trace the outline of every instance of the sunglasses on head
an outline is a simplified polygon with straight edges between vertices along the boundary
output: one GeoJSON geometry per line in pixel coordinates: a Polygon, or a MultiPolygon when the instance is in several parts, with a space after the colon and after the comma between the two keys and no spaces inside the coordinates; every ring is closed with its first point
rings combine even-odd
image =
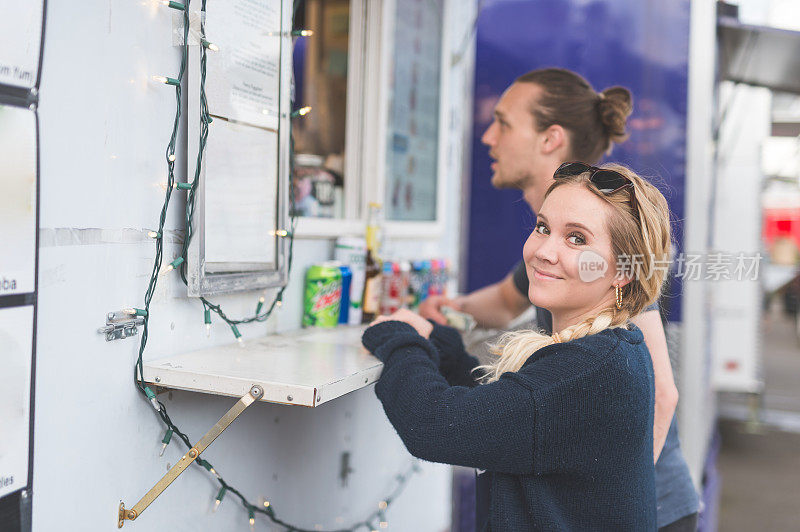
{"type": "Polygon", "coordinates": [[[635,189],[633,183],[630,179],[619,172],[613,170],[600,168],[580,162],[567,162],[560,165],[554,174],[554,179],[575,176],[588,172],[590,173],[589,180],[605,195],[611,195],[624,188],[628,188],[630,192],[631,205],[634,210],[638,212],[638,208],[635,193],[635,189]]]}

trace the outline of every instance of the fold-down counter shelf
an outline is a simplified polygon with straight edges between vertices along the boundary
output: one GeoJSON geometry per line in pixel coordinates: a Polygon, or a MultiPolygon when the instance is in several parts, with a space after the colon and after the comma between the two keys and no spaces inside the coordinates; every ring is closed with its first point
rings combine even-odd
{"type": "Polygon", "coordinates": [[[144,363],[144,380],[152,386],[169,389],[177,389],[237,397],[247,394],[253,385],[260,385],[265,391],[261,401],[314,407],[376,382],[381,374],[383,364],[362,348],[360,340],[364,327],[354,326],[327,330],[313,329],[272,335],[235,344],[204,349],[144,363]]]}

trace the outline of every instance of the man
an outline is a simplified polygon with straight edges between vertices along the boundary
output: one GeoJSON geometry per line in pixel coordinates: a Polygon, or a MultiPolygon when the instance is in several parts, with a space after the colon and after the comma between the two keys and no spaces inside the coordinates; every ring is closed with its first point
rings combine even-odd
{"type": "MultiPolygon", "coordinates": [[[[494,110],[494,120],[481,138],[493,160],[492,185],[498,188],[514,188],[522,190],[524,198],[534,212],[538,212],[555,171],[562,163],[576,160],[595,165],[614,143],[626,140],[625,124],[632,110],[630,92],[621,87],[613,87],[597,94],[581,76],[567,70],[551,68],[529,72],[519,78],[505,91],[494,110]]],[[[632,320],[642,331],[652,356],[655,380],[654,450],[659,530],[671,532],[696,529],[698,499],[681,452],[673,419],[678,398],[667,350],[666,339],[659,313],[656,306],[632,320]]],[[[420,305],[419,312],[422,316],[445,325],[447,320],[440,312],[441,306],[449,306],[472,315],[482,327],[504,328],[531,305],[528,296],[528,280],[524,265],[521,261],[502,281],[453,300],[440,296],[430,297],[420,305]]],[[[551,333],[548,312],[537,308],[538,325],[551,333]]],[[[478,491],[482,490],[479,476],[478,491]]]]}

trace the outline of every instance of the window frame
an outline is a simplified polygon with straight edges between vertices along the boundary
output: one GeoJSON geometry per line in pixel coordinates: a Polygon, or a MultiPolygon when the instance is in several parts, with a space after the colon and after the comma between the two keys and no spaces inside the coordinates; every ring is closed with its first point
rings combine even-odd
{"type": "MultiPolygon", "coordinates": [[[[351,0],[350,29],[348,52],[348,82],[345,154],[344,218],[298,217],[295,235],[299,238],[330,238],[345,235],[364,236],[366,219],[366,205],[370,202],[385,203],[387,168],[387,141],[394,45],[394,25],[397,0],[370,1],[366,0],[351,0]]],[[[384,236],[391,238],[406,238],[437,239],[444,234],[447,201],[445,197],[448,174],[447,168],[449,111],[451,105],[450,90],[451,25],[453,0],[443,0],[443,19],[440,66],[438,138],[437,156],[436,211],[435,219],[430,221],[384,221],[384,236]]]]}
{"type": "MultiPolygon", "coordinates": [[[[216,272],[206,267],[205,235],[207,222],[205,218],[206,190],[206,159],[202,159],[200,170],[200,178],[196,188],[195,206],[192,221],[193,238],[189,242],[187,252],[187,293],[189,297],[211,296],[251,290],[285,286],[288,282],[288,239],[273,237],[275,263],[267,265],[242,263],[227,263],[241,266],[241,270],[216,272]]],[[[291,36],[282,33],[292,28],[292,3],[288,0],[282,0],[280,17],[281,35],[278,117],[278,138],[277,159],[274,163],[277,167],[277,181],[275,223],[275,228],[288,227],[289,223],[290,129],[290,112],[291,76],[283,75],[292,69],[292,49],[291,36]]],[[[202,53],[199,45],[189,46],[186,76],[188,81],[187,108],[188,122],[199,120],[201,112],[200,87],[202,53]]],[[[197,153],[200,147],[200,128],[186,126],[186,142],[188,153],[197,153]]],[[[197,158],[189,157],[187,161],[187,176],[194,176],[197,170],[197,158]]]]}

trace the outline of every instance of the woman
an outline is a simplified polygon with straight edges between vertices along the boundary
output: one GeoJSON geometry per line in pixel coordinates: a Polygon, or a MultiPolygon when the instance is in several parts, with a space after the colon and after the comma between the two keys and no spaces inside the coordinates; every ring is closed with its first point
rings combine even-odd
{"type": "Polygon", "coordinates": [[[478,366],[476,360],[465,353],[457,332],[404,310],[377,320],[363,335],[364,346],[385,363],[376,391],[389,419],[412,454],[426,460],[486,469],[492,478],[489,530],[655,530],[656,514],[652,441],[653,435],[654,389],[652,364],[640,330],[628,322],[658,298],[667,271],[650,267],[664,262],[671,248],[667,202],[657,189],[624,167],[611,165],[600,169],[580,163],[566,163],[556,171],[554,184],[548,189],[535,228],[524,246],[523,255],[531,284],[529,293],[532,303],[552,311],[555,334],[547,336],[533,330],[508,333],[492,351],[499,356],[492,366],[478,366]],[[654,261],[637,261],[636,271],[618,271],[618,257],[649,256],[654,261]],[[474,375],[486,384],[477,387],[474,375]]]}

